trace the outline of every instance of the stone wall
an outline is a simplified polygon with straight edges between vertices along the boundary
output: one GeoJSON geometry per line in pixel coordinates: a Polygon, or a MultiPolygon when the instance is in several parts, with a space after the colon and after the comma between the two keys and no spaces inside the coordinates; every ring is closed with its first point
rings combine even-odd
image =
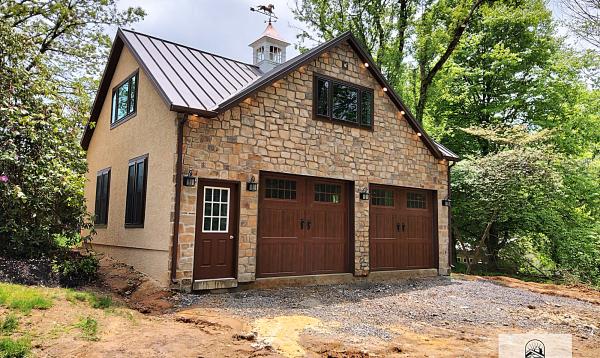
{"type": "MultiPolygon", "coordinates": [[[[369,271],[369,203],[358,199],[358,191],[372,183],[437,190],[438,214],[439,265],[441,273],[446,273],[448,268],[447,255],[448,240],[447,221],[447,208],[441,205],[441,200],[447,196],[447,161],[436,159],[408,123],[350,46],[344,42],[310,63],[299,68],[273,84],[264,88],[212,120],[191,115],[184,130],[184,173],[190,169],[200,178],[235,180],[244,183],[254,174],[258,181],[260,170],[332,178],[353,181],[355,185],[355,275],[366,275],[369,271]],[[361,129],[335,122],[312,119],[313,73],[318,73],[374,89],[374,130],[361,129]],[[348,62],[348,69],[342,69],[342,61],[348,62]]],[[[258,201],[258,192],[248,192],[242,184],[241,196],[238,262],[238,281],[246,282],[255,280],[258,201]]],[[[186,281],[192,278],[197,187],[183,187],[179,256],[177,277],[186,281]]]]}

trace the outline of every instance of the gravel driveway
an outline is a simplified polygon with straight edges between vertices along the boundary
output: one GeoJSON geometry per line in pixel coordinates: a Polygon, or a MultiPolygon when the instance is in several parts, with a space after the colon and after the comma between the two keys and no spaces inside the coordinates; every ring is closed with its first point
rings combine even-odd
{"type": "Polygon", "coordinates": [[[425,324],[456,329],[466,325],[488,327],[520,328],[525,329],[535,328],[557,333],[572,333],[586,340],[598,334],[597,327],[600,323],[600,306],[572,299],[536,293],[521,289],[507,287],[485,280],[467,280],[436,277],[426,279],[395,281],[380,283],[358,283],[338,285],[251,290],[232,293],[195,295],[189,294],[179,296],[180,307],[193,306],[224,310],[229,313],[251,319],[287,315],[303,315],[317,318],[323,321],[336,322],[338,333],[362,336],[372,336],[385,340],[393,339],[394,333],[387,328],[395,324],[413,328],[425,324]]]}

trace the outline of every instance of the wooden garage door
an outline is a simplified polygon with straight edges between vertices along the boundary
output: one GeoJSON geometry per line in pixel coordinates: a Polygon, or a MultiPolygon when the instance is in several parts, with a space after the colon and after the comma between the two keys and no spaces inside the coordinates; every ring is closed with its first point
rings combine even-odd
{"type": "Polygon", "coordinates": [[[348,190],[346,182],[335,180],[270,173],[262,173],[259,188],[259,209],[257,267],[257,277],[264,277],[347,272],[348,260],[348,190]]]}
{"type": "Polygon", "coordinates": [[[370,189],[370,270],[387,270],[432,268],[436,267],[434,245],[435,238],[434,233],[435,224],[434,219],[434,203],[433,198],[434,192],[425,190],[385,186],[372,185],[370,189]]]}

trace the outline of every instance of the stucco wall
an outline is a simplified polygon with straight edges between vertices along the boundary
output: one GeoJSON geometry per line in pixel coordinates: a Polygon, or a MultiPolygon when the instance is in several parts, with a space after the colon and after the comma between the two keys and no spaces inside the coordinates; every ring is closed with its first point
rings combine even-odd
{"type": "MultiPolygon", "coordinates": [[[[333,178],[354,181],[356,190],[375,183],[437,190],[439,258],[439,270],[445,274],[448,268],[447,253],[448,241],[447,208],[441,205],[441,200],[447,196],[447,162],[435,158],[362,63],[350,46],[344,43],[248,98],[236,106],[213,119],[190,116],[184,131],[184,173],[191,168],[199,178],[218,178],[245,182],[252,174],[258,179],[260,170],[333,178]],[[312,119],[312,81],[314,72],[375,89],[374,131],[370,131],[341,124],[312,119]],[[342,69],[342,59],[349,63],[348,70],[342,69]]],[[[242,184],[238,260],[238,280],[242,282],[255,280],[258,201],[258,192],[247,192],[242,184]]],[[[192,278],[196,209],[196,188],[183,187],[177,278],[186,280],[192,278]]],[[[366,275],[369,271],[369,202],[360,200],[355,192],[355,275],[366,275]]]]}
{"type": "Polygon", "coordinates": [[[87,178],[86,195],[88,210],[93,213],[95,202],[96,172],[110,166],[111,172],[108,223],[107,227],[98,227],[93,243],[95,249],[106,252],[148,274],[167,286],[169,274],[169,251],[172,233],[171,214],[173,210],[174,184],[173,172],[175,167],[177,131],[176,113],[170,111],[145,73],[139,66],[129,50],[125,46],[118,63],[87,152],[89,170],[87,178]],[[148,167],[145,223],[143,228],[124,228],[128,161],[129,160],[148,153],[148,167]],[[110,129],[111,94],[114,87],[138,69],[140,68],[137,110],[137,114],[114,128],[110,129]]]}

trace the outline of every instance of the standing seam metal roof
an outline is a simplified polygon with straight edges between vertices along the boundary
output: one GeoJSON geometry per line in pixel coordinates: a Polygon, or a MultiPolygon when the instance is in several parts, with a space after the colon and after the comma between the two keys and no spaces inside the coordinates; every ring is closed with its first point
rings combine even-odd
{"type": "Polygon", "coordinates": [[[124,41],[128,44],[134,55],[140,59],[149,75],[154,78],[167,100],[173,107],[185,107],[207,111],[218,106],[224,99],[229,97],[251,82],[262,76],[262,72],[255,66],[195,49],[151,36],[128,30],[118,30],[123,36],[124,41]]]}

